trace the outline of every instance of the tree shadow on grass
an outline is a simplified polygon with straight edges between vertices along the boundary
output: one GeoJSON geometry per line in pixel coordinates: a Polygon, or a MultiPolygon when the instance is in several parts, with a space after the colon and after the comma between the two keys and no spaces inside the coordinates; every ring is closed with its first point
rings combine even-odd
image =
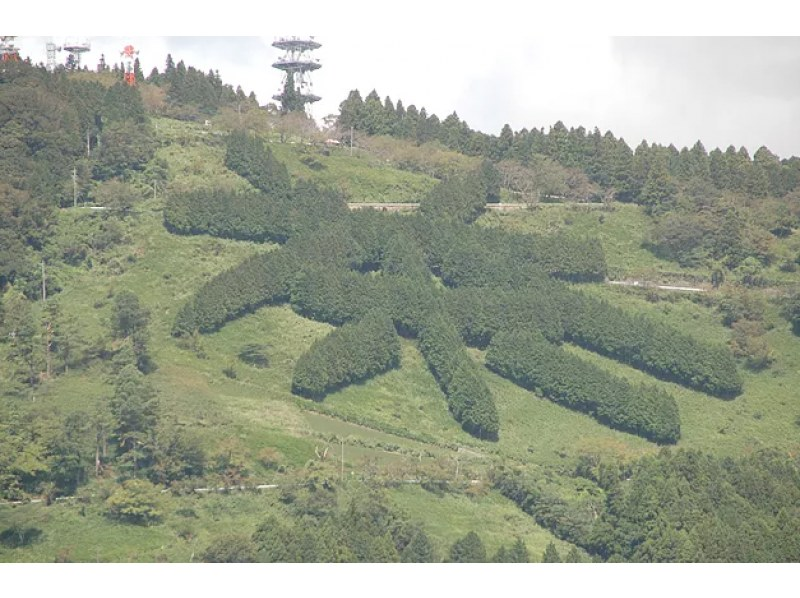
{"type": "Polygon", "coordinates": [[[43,531],[38,528],[15,525],[0,532],[0,544],[5,547],[14,549],[19,548],[26,547],[41,541],[43,536],[43,531]]]}

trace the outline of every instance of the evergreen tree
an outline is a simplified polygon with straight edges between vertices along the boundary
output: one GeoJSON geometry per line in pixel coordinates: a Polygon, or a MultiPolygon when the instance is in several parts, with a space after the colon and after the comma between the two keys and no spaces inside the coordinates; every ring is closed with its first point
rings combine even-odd
{"type": "Polygon", "coordinates": [[[6,293],[4,304],[4,314],[3,329],[4,337],[9,339],[8,357],[13,369],[13,381],[24,383],[33,388],[39,381],[39,376],[43,363],[43,357],[40,342],[40,329],[31,309],[31,302],[20,293],[13,291],[6,293]]]}
{"type": "MultiPolygon", "coordinates": [[[[118,439],[120,449],[124,454],[129,452],[141,460],[140,450],[146,438],[154,432],[158,418],[158,402],[155,390],[139,371],[132,364],[122,368],[116,378],[114,393],[110,401],[111,411],[116,421],[116,435],[118,439]]],[[[133,461],[134,477],[137,469],[141,467],[142,463],[133,461]]]]}
{"type": "Polygon", "coordinates": [[[166,58],[165,69],[164,73],[167,80],[171,82],[175,74],[176,68],[174,61],[171,55],[172,54],[168,54],[166,58]]]}
{"type": "Polygon", "coordinates": [[[389,112],[381,101],[376,90],[372,90],[367,96],[364,101],[362,116],[362,130],[370,135],[386,135],[392,132],[394,111],[389,112]]]}
{"type": "Polygon", "coordinates": [[[493,558],[492,557],[492,562],[497,563],[505,563],[509,562],[507,552],[505,546],[501,546],[495,554],[493,558]]]}
{"type": "Polygon", "coordinates": [[[517,563],[529,563],[529,554],[526,545],[519,536],[508,552],[508,562],[517,563]]]}
{"type": "Polygon", "coordinates": [[[408,563],[430,563],[434,561],[433,548],[427,535],[422,530],[418,530],[412,537],[411,540],[401,552],[401,562],[408,563]]]}
{"type": "Polygon", "coordinates": [[[143,83],[145,80],[143,72],[141,66],[138,56],[134,61],[133,66],[133,71],[135,78],[137,84],[143,83]]]}
{"type": "Polygon", "coordinates": [[[300,91],[296,86],[293,72],[288,70],[284,87],[280,96],[281,108],[281,114],[287,114],[297,112],[303,112],[305,109],[305,102],[300,91]]]}
{"type": "Polygon", "coordinates": [[[789,190],[784,187],[783,174],[783,168],[778,157],[767,148],[762,146],[754,153],[753,162],[754,170],[758,171],[761,176],[765,176],[769,194],[775,197],[781,197],[789,190]]]}
{"type": "Polygon", "coordinates": [[[481,163],[479,175],[486,191],[486,203],[500,203],[500,190],[502,181],[502,177],[500,173],[491,161],[484,159],[481,163]]]}
{"type": "Polygon", "coordinates": [[[432,141],[438,137],[439,123],[439,119],[434,115],[429,117],[425,108],[424,107],[419,110],[416,128],[416,140],[419,145],[432,141]]]}
{"type": "Polygon", "coordinates": [[[657,157],[653,160],[646,177],[645,182],[640,195],[640,203],[645,206],[645,209],[648,214],[660,214],[674,209],[674,200],[677,190],[674,184],[671,180],[664,157],[657,157]]]}
{"type": "Polygon", "coordinates": [[[339,113],[338,124],[343,133],[348,132],[348,140],[349,138],[349,129],[364,130],[364,102],[358,90],[352,90],[344,101],[339,105],[339,113]]]}
{"type": "Polygon", "coordinates": [[[487,557],[485,548],[481,539],[474,531],[470,531],[466,536],[456,541],[452,546],[450,552],[450,562],[457,563],[482,563],[487,562],[487,557]]]}
{"type": "Polygon", "coordinates": [[[551,541],[547,546],[543,554],[542,559],[542,563],[561,563],[562,561],[554,543],[551,541]]]}
{"type": "Polygon", "coordinates": [[[491,151],[490,158],[496,162],[505,159],[511,150],[514,140],[514,135],[510,125],[506,123],[502,128],[499,136],[496,140],[491,151]]]}
{"type": "Polygon", "coordinates": [[[689,151],[689,166],[686,173],[690,177],[696,177],[706,181],[710,178],[710,166],[708,153],[702,143],[698,140],[689,151]]]}
{"type": "Polygon", "coordinates": [[[282,563],[299,562],[299,557],[293,531],[291,527],[280,521],[273,514],[259,525],[252,538],[257,550],[257,561],[268,563],[282,563]]]}
{"type": "Polygon", "coordinates": [[[124,291],[119,293],[115,296],[114,303],[112,310],[111,323],[112,332],[116,338],[123,338],[131,336],[148,325],[149,319],[149,312],[141,306],[137,295],[130,291],[124,291]]]}
{"type": "Polygon", "coordinates": [[[579,563],[583,562],[579,552],[576,546],[572,546],[564,559],[564,563],[579,563]]]}

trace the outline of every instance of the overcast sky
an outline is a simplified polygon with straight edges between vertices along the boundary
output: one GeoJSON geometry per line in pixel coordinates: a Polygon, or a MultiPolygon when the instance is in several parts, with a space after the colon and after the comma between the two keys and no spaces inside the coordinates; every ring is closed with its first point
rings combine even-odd
{"type": "Polygon", "coordinates": [[[473,128],[497,135],[506,122],[514,129],[549,127],[560,119],[567,127],[599,128],[623,137],[633,149],[643,140],[686,147],[701,139],[707,149],[745,146],[752,154],[763,144],[781,157],[800,156],[800,37],[605,37],[599,33],[749,33],[748,25],[760,26],[759,15],[780,23],[791,21],[793,13],[774,12],[769,0],[742,12],[727,31],[714,26],[718,11],[704,12],[696,2],[673,1],[667,14],[648,13],[643,24],[614,20],[613,8],[642,11],[637,2],[587,3],[561,2],[558,9],[519,8],[517,3],[495,0],[479,10],[414,0],[393,2],[305,2],[260,12],[236,2],[214,5],[216,13],[196,15],[188,27],[183,10],[152,5],[149,13],[138,2],[129,28],[120,20],[68,21],[68,28],[57,18],[40,29],[39,21],[25,21],[18,30],[32,35],[47,30],[65,31],[51,38],[19,36],[17,43],[23,54],[43,63],[48,38],[60,45],[75,32],[90,30],[119,37],[84,37],[93,45],[84,62],[94,68],[102,52],[110,64],[119,60],[119,53],[128,42],[138,48],[145,75],[155,66],[163,71],[166,54],[203,70],[218,69],[224,82],[255,92],[263,105],[280,89],[281,73],[270,66],[282,53],[270,45],[279,36],[314,36],[323,46],[314,53],[324,66],[312,75],[314,91],[324,99],[312,107],[316,119],[338,111],[338,104],[356,87],[365,97],[371,90],[444,117],[454,111],[473,128]],[[183,34],[242,33],[234,37],[154,36],[173,32],[183,34]],[[151,31],[153,36],[123,35],[125,31],[151,31]],[[692,18],[682,21],[682,13],[691,9],[692,18]]]}

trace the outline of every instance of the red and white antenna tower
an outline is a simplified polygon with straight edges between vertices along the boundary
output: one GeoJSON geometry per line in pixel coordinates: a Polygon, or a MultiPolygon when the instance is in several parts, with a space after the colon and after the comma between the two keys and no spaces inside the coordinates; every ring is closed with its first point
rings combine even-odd
{"type": "Polygon", "coordinates": [[[16,61],[20,61],[19,50],[13,43],[17,36],[0,36],[0,61],[5,62],[16,61]]]}
{"type": "Polygon", "coordinates": [[[125,46],[123,50],[120,54],[122,58],[125,82],[130,86],[135,86],[136,84],[134,68],[134,62],[139,53],[139,51],[134,48],[134,46],[129,44],[125,46]]]}

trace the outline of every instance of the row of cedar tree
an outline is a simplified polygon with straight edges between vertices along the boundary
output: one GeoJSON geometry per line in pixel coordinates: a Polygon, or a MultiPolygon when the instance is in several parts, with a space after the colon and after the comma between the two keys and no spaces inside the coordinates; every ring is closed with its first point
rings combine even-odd
{"type": "Polygon", "coordinates": [[[286,170],[259,141],[234,133],[229,139],[226,163],[259,190],[249,194],[203,191],[170,197],[165,210],[165,224],[178,234],[208,233],[225,237],[282,243],[283,247],[259,253],[205,283],[180,310],[172,332],[177,336],[216,330],[230,320],[265,305],[289,302],[300,315],[343,327],[315,343],[297,362],[292,384],[293,392],[317,399],[342,386],[369,378],[400,364],[398,334],[418,339],[420,351],[448,400],[450,411],[467,431],[482,438],[497,439],[500,424],[494,402],[478,366],[466,353],[466,344],[488,349],[487,365],[496,372],[559,403],[587,413],[607,425],[662,443],[675,443],[680,435],[679,413],[673,396],[652,386],[635,387],[563,350],[558,344],[567,340],[662,378],[726,399],[742,392],[734,357],[724,348],[703,343],[642,316],[635,316],[572,288],[567,282],[603,281],[607,271],[599,242],[562,235],[537,236],[471,226],[495,187],[490,165],[440,183],[422,202],[418,215],[402,216],[369,211],[349,212],[342,196],[304,181],[292,185],[286,170]]]}

